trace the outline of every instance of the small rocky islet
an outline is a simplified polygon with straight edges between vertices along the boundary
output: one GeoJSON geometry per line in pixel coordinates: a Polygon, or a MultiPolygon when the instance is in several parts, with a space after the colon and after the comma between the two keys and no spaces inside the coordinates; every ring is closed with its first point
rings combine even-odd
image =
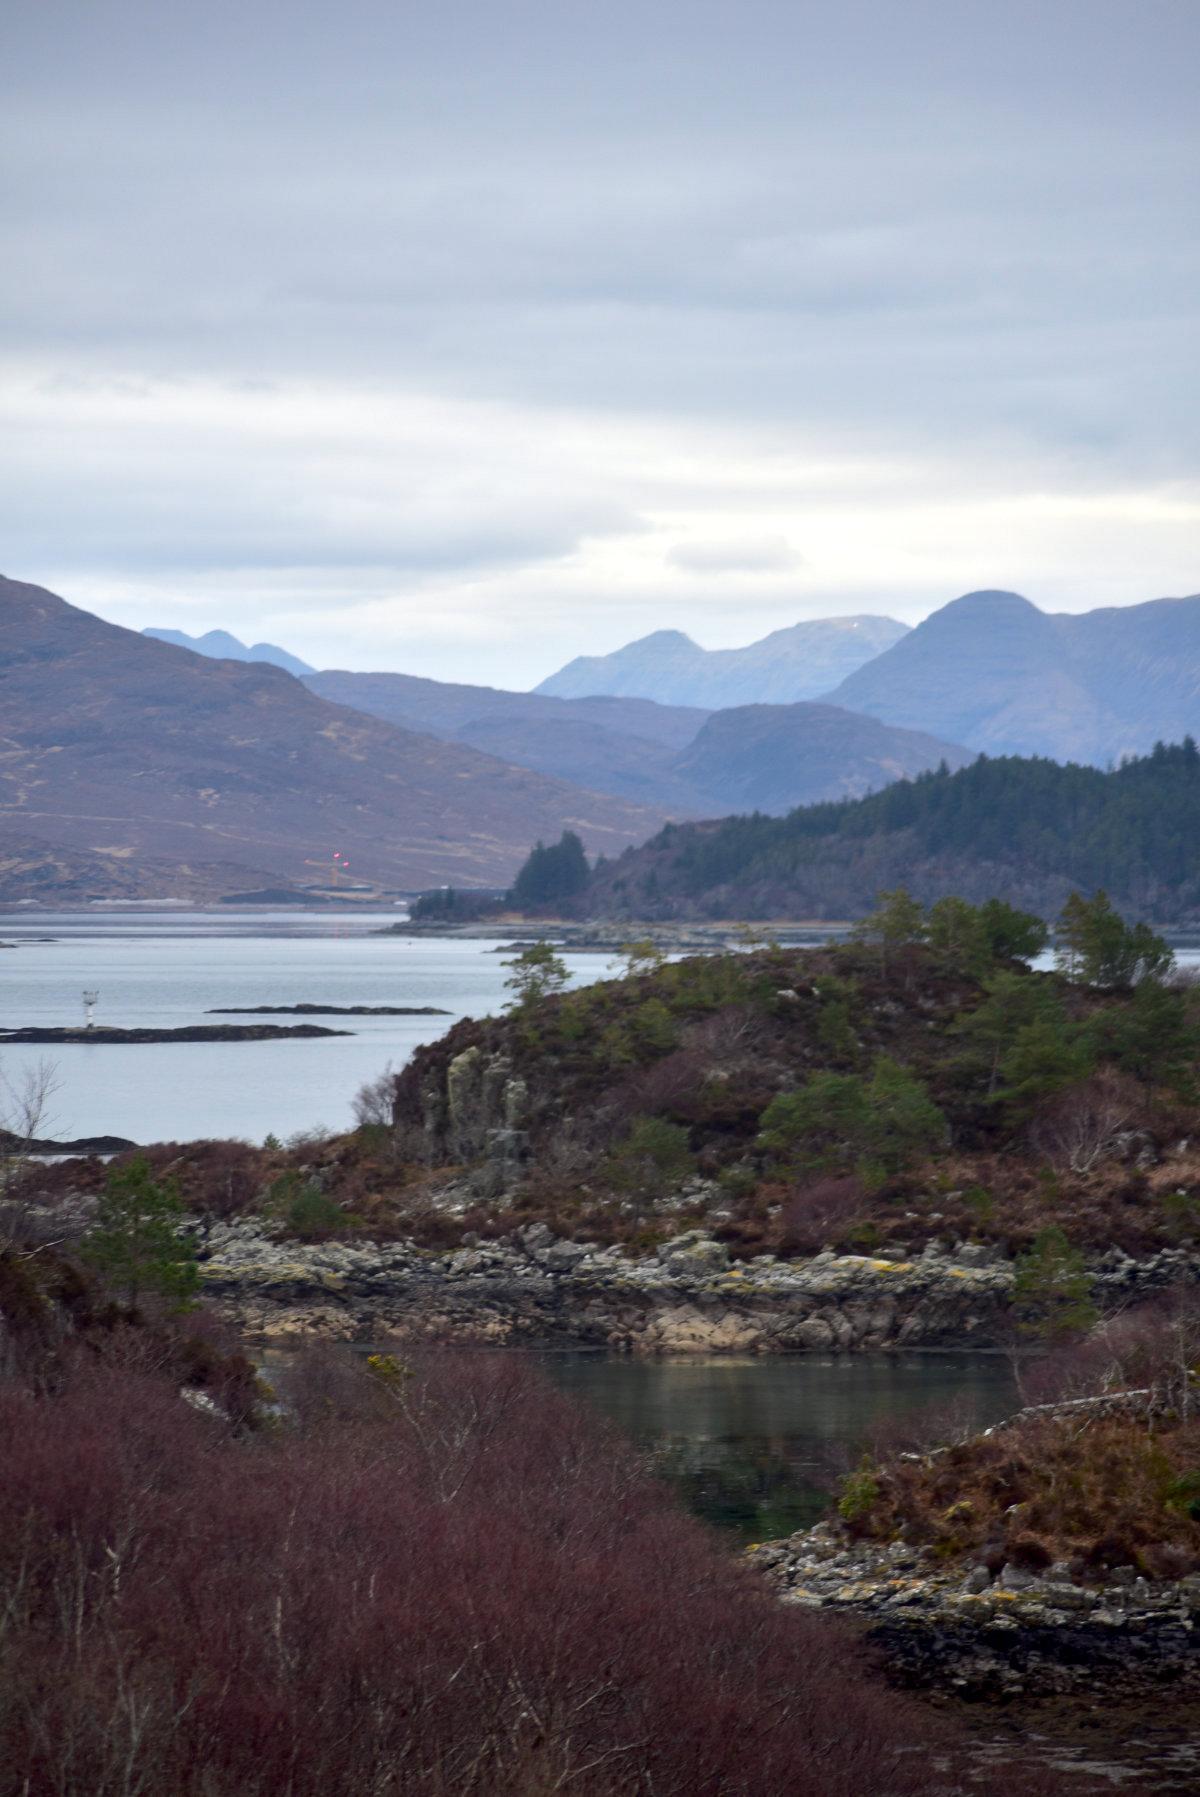
{"type": "Polygon", "coordinates": [[[212,1008],[207,1014],[214,1015],[378,1016],[393,1017],[412,1016],[446,1016],[452,1014],[443,1008],[431,1006],[340,1005],[305,1002],[288,1005],[266,1005],[212,1008]]]}

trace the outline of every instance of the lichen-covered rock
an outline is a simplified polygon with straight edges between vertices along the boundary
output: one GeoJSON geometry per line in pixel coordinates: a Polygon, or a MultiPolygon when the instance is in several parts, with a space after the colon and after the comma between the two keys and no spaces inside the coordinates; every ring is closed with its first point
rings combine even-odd
{"type": "Polygon", "coordinates": [[[940,1260],[897,1262],[824,1254],[807,1261],[761,1260],[731,1265],[724,1247],[699,1231],[688,1232],[644,1259],[628,1259],[615,1249],[556,1239],[545,1223],[534,1224],[499,1242],[472,1242],[451,1253],[431,1252],[403,1242],[330,1241],[307,1245],[277,1239],[259,1222],[241,1221],[214,1227],[201,1244],[201,1273],[207,1297],[248,1333],[263,1339],[307,1333],[371,1339],[387,1334],[588,1343],[642,1353],[844,1351],[907,1345],[962,1345],[983,1340],[1006,1305],[1012,1276],[1006,1267],[959,1268],[940,1260]]]}
{"type": "Polygon", "coordinates": [[[512,1189],[526,1169],[530,1143],[526,1129],[529,1097],[525,1079],[514,1076],[509,1058],[472,1044],[453,1057],[445,1068],[444,1079],[429,1077],[421,1088],[422,1129],[427,1152],[438,1160],[468,1164],[473,1195],[491,1200],[512,1189]]]}
{"type": "Polygon", "coordinates": [[[1200,1577],[1155,1583],[1112,1576],[1102,1588],[1076,1584],[1056,1565],[1040,1576],[1006,1566],[994,1581],[985,1567],[947,1563],[908,1545],[854,1542],[838,1525],[826,1523],[788,1538],[749,1549],[748,1557],[786,1603],[835,1612],[862,1625],[900,1681],[978,1699],[1068,1695],[1075,1692],[1134,1698],[1168,1688],[1181,1695],[1200,1695],[1200,1577]]]}

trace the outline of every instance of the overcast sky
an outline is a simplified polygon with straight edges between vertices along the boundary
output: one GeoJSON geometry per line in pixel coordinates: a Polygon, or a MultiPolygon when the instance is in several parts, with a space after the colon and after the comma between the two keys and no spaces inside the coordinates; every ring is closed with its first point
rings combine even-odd
{"type": "Polygon", "coordinates": [[[1119,604],[1200,589],[1200,217],[1199,0],[583,0],[9,0],[1,20],[0,567],[118,620],[275,639],[313,662],[529,686],[576,653],[605,651],[661,625],[683,628],[708,646],[737,644],[798,619],[865,610],[914,620],[974,586],[1013,587],[1049,611],[1119,604]]]}

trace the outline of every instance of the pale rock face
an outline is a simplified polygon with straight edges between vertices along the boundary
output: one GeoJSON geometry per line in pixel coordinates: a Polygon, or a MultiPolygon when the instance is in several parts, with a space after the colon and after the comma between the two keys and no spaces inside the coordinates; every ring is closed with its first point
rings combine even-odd
{"type": "MultiPolygon", "coordinates": [[[[451,1253],[431,1252],[408,1242],[328,1241],[312,1245],[276,1239],[260,1220],[245,1219],[196,1231],[205,1296],[251,1337],[310,1336],[368,1341],[386,1336],[585,1344],[639,1353],[857,1351],[906,1346],[988,1346],[1006,1314],[1013,1279],[1007,1264],[964,1265],[952,1252],[907,1262],[828,1253],[792,1262],[765,1257],[731,1265],[725,1246],[699,1230],[686,1232],[644,1259],[628,1259],[617,1249],[557,1238],[544,1223],[535,1223],[498,1242],[470,1240],[451,1253]]],[[[1187,1275],[1188,1256],[1172,1249],[1141,1263],[1124,1259],[1116,1270],[1105,1260],[1092,1273],[1098,1290],[1131,1298],[1187,1275]]]]}
{"type": "Polygon", "coordinates": [[[494,1197],[513,1187],[520,1175],[528,1152],[528,1139],[523,1128],[528,1106],[527,1082],[513,1075],[510,1061],[504,1055],[487,1055],[477,1044],[456,1055],[447,1066],[444,1091],[430,1090],[422,1094],[426,1136],[439,1142],[451,1161],[480,1163],[471,1176],[476,1195],[494,1197]]]}
{"type": "MultiPolygon", "coordinates": [[[[260,1222],[246,1220],[214,1227],[200,1243],[205,1294],[249,1335],[267,1339],[300,1334],[369,1340],[388,1334],[420,1338],[436,1332],[465,1342],[486,1339],[589,1343],[642,1353],[851,1351],[902,1342],[934,1344],[987,1338],[987,1326],[1002,1314],[1012,1277],[1005,1268],[956,1269],[943,1262],[884,1262],[858,1256],[821,1255],[807,1262],[760,1261],[731,1265],[725,1246],[699,1230],[688,1231],[642,1261],[590,1243],[558,1240],[545,1224],[536,1222],[503,1241],[470,1241],[449,1254],[431,1253],[408,1243],[330,1242],[306,1245],[275,1239],[260,1222]]],[[[477,1081],[480,1062],[465,1069],[464,1085],[477,1081]]]]}

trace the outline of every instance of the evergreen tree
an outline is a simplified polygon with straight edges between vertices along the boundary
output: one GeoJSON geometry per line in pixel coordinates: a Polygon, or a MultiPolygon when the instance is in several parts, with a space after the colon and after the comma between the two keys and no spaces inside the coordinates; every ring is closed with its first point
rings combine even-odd
{"type": "Polygon", "coordinates": [[[148,1293],[165,1299],[175,1308],[186,1308],[199,1284],[195,1252],[181,1228],[185,1216],[174,1180],[155,1182],[147,1159],[138,1156],[122,1167],[110,1169],[97,1209],[95,1225],[84,1245],[83,1255],[132,1306],[148,1293]]]}
{"type": "Polygon", "coordinates": [[[588,864],[581,839],[573,832],[566,829],[557,844],[548,846],[539,841],[520,870],[513,885],[511,896],[516,904],[530,908],[555,904],[575,897],[586,888],[589,878],[588,864]]]}
{"type": "Polygon", "coordinates": [[[1101,888],[1090,901],[1077,891],[1071,894],[1063,907],[1056,935],[1056,957],[1061,971],[1076,982],[1099,987],[1128,987],[1165,974],[1174,959],[1168,944],[1145,924],[1127,925],[1112,905],[1107,893],[1101,888]]]}
{"type": "Polygon", "coordinates": [[[1089,1024],[1089,1035],[1098,1056],[1144,1082],[1168,1084],[1187,1095],[1195,1090],[1195,1065],[1200,1051],[1200,1035],[1190,1019],[1184,997],[1155,980],[1146,979],[1137,985],[1126,1004],[1102,1008],[1089,1024]]]}
{"type": "Polygon", "coordinates": [[[1090,1329],[1098,1318],[1082,1253],[1071,1248],[1063,1231],[1055,1225],[1040,1231],[1030,1249],[1015,1260],[1013,1298],[1022,1331],[1048,1344],[1063,1342],[1090,1329]]]}
{"type": "Polygon", "coordinates": [[[877,894],[875,910],[853,928],[855,939],[879,945],[882,966],[886,967],[897,951],[924,940],[927,933],[923,906],[905,889],[901,887],[890,891],[882,891],[877,894]]]}
{"type": "Polygon", "coordinates": [[[980,910],[957,896],[946,896],[929,908],[926,932],[929,947],[943,960],[966,971],[980,971],[992,961],[991,943],[980,910]]]}
{"type": "Polygon", "coordinates": [[[915,1156],[945,1146],[948,1134],[947,1119],[930,1097],[926,1085],[890,1056],[879,1056],[866,1090],[871,1119],[866,1145],[868,1154],[889,1173],[897,1170],[915,1156]]]}
{"type": "Polygon", "coordinates": [[[796,1156],[801,1164],[816,1169],[857,1161],[864,1172],[894,1173],[915,1155],[943,1145],[947,1137],[947,1122],[923,1084],[892,1058],[881,1055],[867,1080],[856,1074],[817,1073],[795,1092],[776,1095],[760,1117],[760,1142],[780,1156],[796,1156]]]}
{"type": "Polygon", "coordinates": [[[563,989],[569,980],[569,971],[565,963],[546,942],[538,942],[529,946],[513,959],[502,963],[513,971],[504,984],[513,992],[512,1006],[524,1009],[531,1008],[544,998],[563,989]]]}
{"type": "Polygon", "coordinates": [[[1002,1061],[1021,1031],[1042,1018],[1048,1018],[1058,1033],[1066,1031],[1067,1022],[1061,1006],[1050,987],[1041,979],[1009,971],[999,971],[985,982],[985,999],[976,1009],[957,1018],[953,1029],[968,1043],[971,1057],[986,1070],[988,1096],[995,1096],[1000,1083],[1002,1061]]]}
{"type": "Polygon", "coordinates": [[[1094,1050],[1086,1031],[1068,1022],[1059,1007],[1044,1011],[1018,1031],[1000,1061],[1002,1084],[998,1096],[1021,1114],[1030,1111],[1042,1100],[1086,1078],[1094,1068],[1094,1050]]]}
{"type": "Polygon", "coordinates": [[[1044,951],[1048,943],[1050,932],[1044,920],[1032,913],[1020,910],[997,898],[991,898],[979,907],[979,915],[992,961],[1019,960],[1031,961],[1044,951]]]}
{"type": "Polygon", "coordinates": [[[644,1204],[656,1204],[687,1178],[694,1168],[687,1129],[661,1117],[647,1116],[635,1120],[626,1139],[608,1158],[606,1172],[611,1185],[630,1199],[638,1212],[644,1204]]]}
{"type": "Polygon", "coordinates": [[[665,951],[651,938],[642,938],[624,944],[621,951],[625,964],[626,977],[636,977],[655,973],[665,964],[667,957],[665,951]]]}

